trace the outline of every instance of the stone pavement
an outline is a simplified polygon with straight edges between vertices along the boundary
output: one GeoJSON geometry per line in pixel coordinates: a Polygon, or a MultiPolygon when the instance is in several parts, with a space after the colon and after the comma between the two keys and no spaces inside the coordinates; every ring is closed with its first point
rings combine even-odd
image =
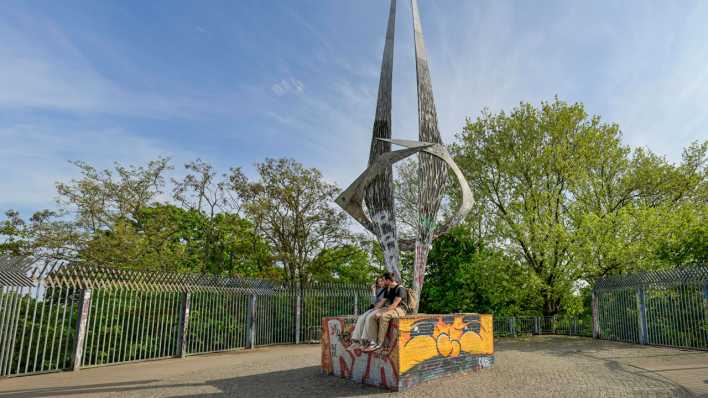
{"type": "Polygon", "coordinates": [[[471,374],[455,376],[423,384],[403,393],[392,393],[372,387],[361,386],[345,380],[319,374],[319,345],[281,346],[176,359],[137,363],[34,376],[0,379],[0,398],[61,397],[269,397],[486,397],[634,397],[708,396],[708,352],[702,352],[632,345],[574,337],[552,336],[537,336],[524,338],[497,340],[497,359],[493,369],[471,374]]]}

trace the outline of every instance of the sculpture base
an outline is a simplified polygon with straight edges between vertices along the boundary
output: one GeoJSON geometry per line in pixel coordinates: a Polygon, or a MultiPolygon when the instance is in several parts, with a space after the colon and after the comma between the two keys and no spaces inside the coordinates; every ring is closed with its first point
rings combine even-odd
{"type": "Polygon", "coordinates": [[[335,375],[362,383],[400,391],[426,381],[462,372],[475,371],[492,366],[494,359],[492,315],[468,314],[433,315],[423,314],[405,316],[392,321],[381,350],[367,353],[359,349],[351,349],[350,336],[357,318],[352,316],[322,318],[322,352],[321,365],[323,373],[335,375]]]}

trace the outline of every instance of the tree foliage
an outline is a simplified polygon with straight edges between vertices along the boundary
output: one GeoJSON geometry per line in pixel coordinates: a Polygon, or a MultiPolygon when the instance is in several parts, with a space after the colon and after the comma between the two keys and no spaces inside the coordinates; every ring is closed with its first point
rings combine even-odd
{"type": "Polygon", "coordinates": [[[556,99],[537,108],[524,102],[509,113],[492,114],[486,110],[476,121],[468,121],[455,146],[456,160],[469,180],[481,211],[480,218],[469,223],[477,228],[476,234],[518,261],[538,280],[545,314],[554,314],[560,311],[565,297],[572,292],[577,281],[632,270],[673,266],[705,258],[706,242],[700,240],[700,232],[687,235],[685,231],[704,230],[706,208],[706,144],[689,146],[680,165],[674,165],[644,149],[631,150],[622,144],[618,125],[603,123],[598,116],[589,117],[581,104],[568,104],[556,99]],[[685,246],[676,242],[690,242],[699,239],[693,246],[685,246]]]}
{"type": "Polygon", "coordinates": [[[233,169],[230,177],[231,187],[240,197],[245,215],[253,221],[258,231],[268,242],[275,258],[282,266],[285,279],[290,282],[306,283],[308,279],[307,269],[316,259],[320,262],[329,256],[333,250],[349,240],[349,234],[347,227],[347,219],[344,213],[333,205],[339,190],[336,186],[325,181],[319,170],[305,167],[300,163],[290,159],[267,159],[264,163],[256,164],[260,179],[253,181],[248,180],[239,169],[233,169]]]}
{"type": "Polygon", "coordinates": [[[538,281],[530,274],[528,270],[499,250],[486,247],[481,242],[473,240],[469,231],[464,227],[457,227],[435,241],[429,255],[430,269],[422,292],[421,311],[429,313],[443,313],[466,312],[492,313],[502,315],[538,314],[542,303],[538,287],[538,281]]]}
{"type": "MultiPolygon", "coordinates": [[[[483,112],[476,120],[469,120],[451,148],[474,193],[476,205],[464,224],[433,243],[421,304],[425,312],[478,311],[499,314],[579,313],[586,309],[593,280],[598,277],[634,271],[705,264],[708,257],[708,180],[706,176],[708,141],[687,145],[680,162],[673,164],[646,149],[623,146],[619,127],[587,114],[582,104],[568,104],[557,99],[537,107],[524,102],[509,112],[483,112]]],[[[172,168],[168,159],[160,158],[141,166],[116,165],[103,171],[85,162],[73,162],[80,174],[76,179],[57,183],[58,209],[38,211],[26,219],[11,209],[0,223],[0,252],[129,268],[281,278],[291,283],[344,281],[365,284],[384,269],[380,246],[370,237],[358,236],[350,230],[348,217],[333,204],[339,188],[325,180],[320,171],[290,159],[268,159],[256,165],[257,176],[249,178],[239,166],[222,175],[209,163],[200,159],[186,164],[182,179],[168,178],[172,168]]],[[[398,164],[394,188],[401,237],[412,238],[418,225],[418,166],[410,159],[398,164]]],[[[451,183],[439,217],[446,218],[459,199],[457,184],[451,183]]],[[[414,254],[401,253],[401,278],[410,287],[414,254]]]]}

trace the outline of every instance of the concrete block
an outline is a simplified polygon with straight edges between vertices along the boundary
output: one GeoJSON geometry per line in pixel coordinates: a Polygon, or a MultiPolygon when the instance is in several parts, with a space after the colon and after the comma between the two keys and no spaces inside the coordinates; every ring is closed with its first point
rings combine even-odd
{"type": "Polygon", "coordinates": [[[423,314],[405,316],[391,322],[383,347],[380,351],[367,353],[357,349],[352,349],[350,337],[356,321],[356,317],[327,317],[322,319],[321,364],[323,373],[350,379],[357,382],[381,387],[393,390],[404,390],[422,382],[462,372],[469,372],[491,367],[494,361],[493,324],[491,315],[467,313],[463,314],[431,315],[423,314]]]}

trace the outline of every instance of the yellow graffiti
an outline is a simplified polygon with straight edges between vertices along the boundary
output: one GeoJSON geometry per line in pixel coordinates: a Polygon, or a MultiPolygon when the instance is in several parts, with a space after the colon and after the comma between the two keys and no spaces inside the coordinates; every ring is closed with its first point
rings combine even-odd
{"type": "Polygon", "coordinates": [[[474,354],[493,354],[492,319],[490,315],[480,315],[478,320],[465,322],[464,315],[455,316],[452,322],[446,323],[443,316],[432,317],[423,315],[418,317],[399,320],[400,338],[399,342],[400,346],[400,374],[404,373],[416,365],[427,360],[440,356],[445,357],[457,357],[463,352],[474,354]],[[479,324],[479,334],[472,330],[475,324],[479,324]]]}

